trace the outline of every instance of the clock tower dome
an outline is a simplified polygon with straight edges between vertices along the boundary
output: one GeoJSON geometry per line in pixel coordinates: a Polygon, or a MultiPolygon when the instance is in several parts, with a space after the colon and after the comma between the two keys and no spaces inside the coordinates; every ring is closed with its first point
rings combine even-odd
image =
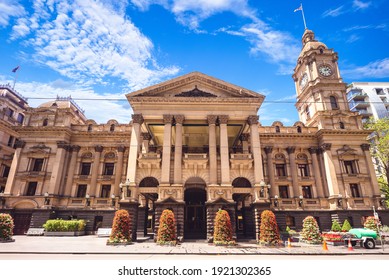
{"type": "Polygon", "coordinates": [[[361,128],[362,124],[358,114],[349,110],[346,93],[346,85],[342,80],[338,66],[338,54],[328,47],[323,43],[316,40],[314,32],[306,28],[302,38],[302,49],[297,61],[297,65],[294,70],[293,76],[297,93],[297,100],[296,105],[300,119],[306,126],[316,126],[320,129],[352,129],[361,128]]]}

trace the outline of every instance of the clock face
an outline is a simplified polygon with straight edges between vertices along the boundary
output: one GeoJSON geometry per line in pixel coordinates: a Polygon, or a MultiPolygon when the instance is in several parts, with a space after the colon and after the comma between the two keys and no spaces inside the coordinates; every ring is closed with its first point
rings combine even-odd
{"type": "Polygon", "coordinates": [[[326,65],[323,65],[319,67],[319,73],[323,76],[327,77],[331,75],[332,75],[332,70],[330,66],[326,65]]]}
{"type": "Polygon", "coordinates": [[[300,88],[303,89],[306,85],[308,81],[308,77],[306,73],[304,73],[300,79],[300,88]]]}

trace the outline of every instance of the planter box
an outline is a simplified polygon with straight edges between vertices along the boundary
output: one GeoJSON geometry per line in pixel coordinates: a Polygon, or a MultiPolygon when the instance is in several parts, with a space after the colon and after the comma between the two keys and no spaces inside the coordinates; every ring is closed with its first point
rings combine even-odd
{"type": "Polygon", "coordinates": [[[75,232],[71,231],[73,232],[45,232],[44,235],[47,236],[80,236],[85,235],[85,231],[73,231],[75,232]]]}

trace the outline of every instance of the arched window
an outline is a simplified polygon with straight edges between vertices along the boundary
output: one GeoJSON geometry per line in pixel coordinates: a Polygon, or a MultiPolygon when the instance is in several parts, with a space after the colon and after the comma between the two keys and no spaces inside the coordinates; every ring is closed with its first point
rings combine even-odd
{"type": "Polygon", "coordinates": [[[309,106],[306,106],[305,108],[306,118],[309,119],[310,119],[310,111],[309,106]]]}
{"type": "Polygon", "coordinates": [[[280,133],[280,126],[275,126],[275,131],[276,133],[280,133]]]}
{"type": "Polygon", "coordinates": [[[242,188],[250,188],[252,187],[250,181],[247,179],[243,177],[238,177],[233,180],[232,185],[233,187],[242,188]]]}
{"type": "Polygon", "coordinates": [[[339,109],[336,97],[334,96],[330,96],[330,102],[332,111],[333,110],[339,109]]]}
{"type": "Polygon", "coordinates": [[[159,183],[157,179],[153,177],[147,177],[143,178],[139,184],[139,187],[158,187],[159,183]]]}
{"type": "Polygon", "coordinates": [[[87,130],[89,132],[93,131],[92,130],[92,124],[89,124],[87,130]]]}
{"type": "Polygon", "coordinates": [[[339,128],[341,129],[345,129],[345,126],[343,122],[339,122],[339,128]]]}
{"type": "Polygon", "coordinates": [[[110,128],[110,132],[113,132],[115,129],[115,125],[113,124],[111,124],[110,128]]]}
{"type": "Polygon", "coordinates": [[[297,126],[297,133],[302,133],[302,129],[301,126],[297,126]]]}
{"type": "Polygon", "coordinates": [[[43,126],[47,126],[48,124],[48,119],[47,118],[43,120],[43,126]]]}

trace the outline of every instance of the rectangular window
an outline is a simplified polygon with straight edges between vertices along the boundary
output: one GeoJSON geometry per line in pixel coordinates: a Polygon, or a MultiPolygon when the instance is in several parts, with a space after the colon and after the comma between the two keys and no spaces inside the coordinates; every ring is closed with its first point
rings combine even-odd
{"type": "Polygon", "coordinates": [[[82,198],[84,198],[86,196],[87,186],[88,185],[83,184],[82,185],[78,185],[77,193],[77,197],[82,198]]]}
{"type": "Polygon", "coordinates": [[[3,178],[7,178],[9,174],[10,168],[9,166],[3,165],[2,166],[2,176],[3,178]]]}
{"type": "Polygon", "coordinates": [[[286,168],[285,164],[276,164],[276,172],[277,176],[282,177],[286,177],[286,168]]]}
{"type": "Polygon", "coordinates": [[[43,158],[35,158],[32,160],[31,171],[35,172],[39,172],[43,170],[43,166],[44,160],[43,158]]]}
{"type": "Polygon", "coordinates": [[[303,186],[302,189],[302,194],[304,198],[311,199],[312,197],[312,187],[310,186],[303,186]]]}
{"type": "Polygon", "coordinates": [[[5,186],[0,186],[0,193],[4,193],[5,191],[5,186]]]}
{"type": "Polygon", "coordinates": [[[108,198],[110,197],[111,185],[102,185],[100,197],[104,198],[108,198]]]}
{"type": "Polygon", "coordinates": [[[279,186],[279,192],[280,198],[289,198],[288,191],[288,186],[279,186]]]}
{"type": "Polygon", "coordinates": [[[20,113],[19,113],[17,118],[17,122],[21,124],[23,123],[24,119],[24,115],[20,113]]]}
{"type": "Polygon", "coordinates": [[[103,175],[113,175],[114,171],[114,163],[105,163],[104,166],[104,170],[103,175]]]}
{"type": "Polygon", "coordinates": [[[352,197],[357,198],[361,197],[360,195],[359,188],[358,184],[350,184],[350,189],[352,197]]]}
{"type": "Polygon", "coordinates": [[[351,160],[347,161],[344,161],[344,163],[345,169],[347,174],[357,174],[357,170],[355,160],[351,160]]]}
{"type": "Polygon", "coordinates": [[[14,112],[15,111],[9,108],[7,108],[6,113],[7,116],[9,117],[13,117],[14,112]]]}
{"type": "Polygon", "coordinates": [[[295,225],[295,218],[293,216],[287,215],[286,218],[286,226],[290,227],[294,227],[295,225]]]}
{"type": "Polygon", "coordinates": [[[8,142],[7,146],[10,147],[12,147],[14,142],[14,138],[15,139],[13,136],[9,136],[8,142]]]}
{"type": "Polygon", "coordinates": [[[80,175],[90,175],[91,165],[91,163],[89,162],[82,162],[81,165],[80,175]]]}
{"type": "Polygon", "coordinates": [[[309,173],[308,164],[298,164],[299,174],[302,177],[309,177],[309,173]]]}
{"type": "Polygon", "coordinates": [[[27,189],[26,196],[34,196],[36,192],[37,184],[37,182],[29,182],[28,185],[27,189]]]}

